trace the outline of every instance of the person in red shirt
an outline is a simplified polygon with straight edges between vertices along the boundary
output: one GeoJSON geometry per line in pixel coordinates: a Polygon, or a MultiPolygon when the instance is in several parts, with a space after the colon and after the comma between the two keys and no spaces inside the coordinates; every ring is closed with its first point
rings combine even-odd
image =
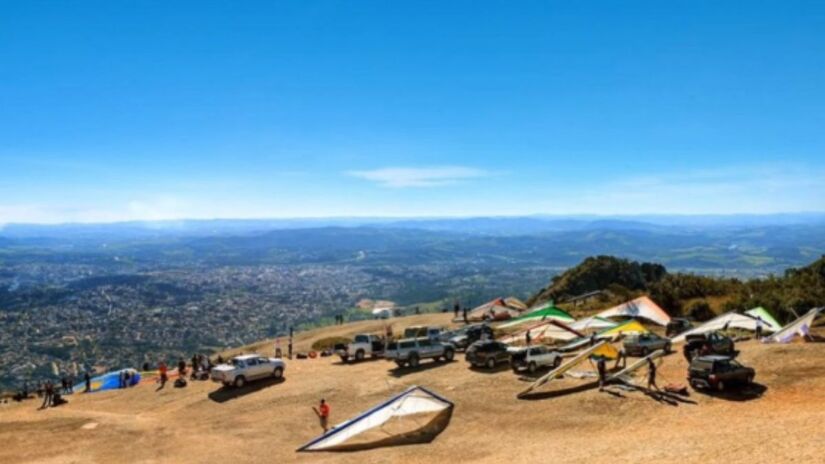
{"type": "Polygon", "coordinates": [[[160,386],[157,390],[164,388],[165,384],[168,379],[167,372],[167,367],[164,361],[160,361],[158,367],[158,368],[160,375],[160,386]]]}
{"type": "Polygon", "coordinates": [[[321,398],[319,407],[316,409],[315,407],[311,408],[314,410],[320,421],[320,424],[323,429],[325,434],[328,430],[328,420],[330,412],[330,408],[323,398],[322,400],[321,398]]]}

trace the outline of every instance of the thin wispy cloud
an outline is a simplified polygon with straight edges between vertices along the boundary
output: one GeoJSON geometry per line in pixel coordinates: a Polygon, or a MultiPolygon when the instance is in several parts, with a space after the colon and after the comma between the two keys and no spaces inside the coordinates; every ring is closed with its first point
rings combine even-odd
{"type": "Polygon", "coordinates": [[[390,167],[371,170],[365,170],[347,171],[347,175],[376,183],[382,187],[397,188],[421,188],[445,186],[472,179],[486,177],[490,174],[484,170],[470,167],[458,166],[437,166],[435,167],[416,168],[406,167],[390,167]]]}

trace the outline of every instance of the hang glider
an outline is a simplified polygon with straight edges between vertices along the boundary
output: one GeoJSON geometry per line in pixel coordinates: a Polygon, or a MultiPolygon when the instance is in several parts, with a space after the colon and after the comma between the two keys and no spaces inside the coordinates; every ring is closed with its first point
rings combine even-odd
{"type": "Polygon", "coordinates": [[[751,316],[755,318],[761,318],[765,324],[773,329],[773,331],[778,331],[782,329],[782,325],[774,318],[772,314],[765,309],[761,307],[757,307],[744,312],[745,314],[751,316]]]}
{"type": "MultiPolygon", "coordinates": [[[[614,326],[601,331],[592,336],[598,340],[612,340],[616,338],[620,335],[629,335],[650,332],[636,320],[630,320],[620,324],[614,324],[614,326]]],[[[591,337],[581,337],[559,348],[559,351],[566,352],[581,348],[591,342],[591,337]]]]}
{"type": "Polygon", "coordinates": [[[525,341],[527,332],[529,332],[532,341],[539,342],[550,340],[559,340],[566,341],[585,336],[582,333],[575,330],[563,323],[555,320],[548,320],[534,325],[526,329],[504,337],[500,340],[504,343],[511,344],[521,341],[525,341]]]}
{"type": "Polygon", "coordinates": [[[350,451],[418,443],[426,443],[432,441],[449,423],[454,405],[451,401],[423,387],[413,386],[396,396],[370,409],[354,418],[337,425],[324,434],[297,449],[297,451],[350,451]]]}
{"type": "Polygon", "coordinates": [[[592,330],[598,330],[610,328],[617,326],[618,324],[603,318],[595,316],[580,319],[569,325],[572,328],[579,331],[592,330]]]}
{"type": "Polygon", "coordinates": [[[798,336],[805,337],[809,335],[810,328],[818,315],[824,308],[821,307],[812,309],[807,313],[784,327],[772,335],[763,338],[762,341],[766,343],[788,343],[798,336]]]}
{"type": "Polygon", "coordinates": [[[653,361],[665,355],[664,350],[657,350],[647,356],[637,360],[620,371],[607,377],[608,382],[618,381],[626,384],[633,385],[630,375],[642,367],[647,365],[649,360],[653,361]]]}
{"type": "Polygon", "coordinates": [[[538,379],[525,390],[518,394],[518,397],[522,397],[529,394],[538,388],[557,378],[561,377],[565,373],[586,359],[595,352],[601,349],[607,342],[602,341],[582,351],[565,363],[538,379]]]}
{"type": "Polygon", "coordinates": [[[531,322],[545,321],[551,319],[559,321],[568,324],[572,323],[576,320],[572,315],[561,309],[554,306],[552,302],[547,303],[534,309],[499,326],[498,328],[508,328],[531,322]]]}
{"type": "MultiPolygon", "coordinates": [[[[134,386],[140,383],[141,379],[141,374],[136,370],[132,368],[128,368],[115,371],[113,371],[90,379],[90,392],[102,391],[122,388],[126,386],[134,386]]],[[[74,386],[74,391],[85,391],[85,384],[82,382],[74,386]]]]}
{"type": "Polygon", "coordinates": [[[603,330],[597,334],[597,338],[608,339],[606,338],[613,339],[621,335],[631,335],[649,333],[649,330],[644,327],[638,320],[629,320],[614,327],[603,330]]]}
{"type": "MultiPolygon", "coordinates": [[[[717,317],[697,327],[682,333],[672,339],[672,343],[683,343],[689,335],[700,334],[731,328],[737,328],[751,331],[755,331],[759,323],[757,319],[751,316],[741,314],[734,312],[728,312],[717,317]]],[[[775,330],[768,323],[763,323],[762,328],[764,332],[774,332],[775,330]]]]}
{"type": "Polygon", "coordinates": [[[635,318],[640,317],[651,321],[662,326],[666,326],[671,319],[668,314],[647,296],[643,296],[630,301],[598,313],[596,316],[601,318],[622,317],[630,317],[635,318]]]}
{"type": "Polygon", "coordinates": [[[476,307],[469,312],[467,316],[469,320],[475,321],[479,321],[487,319],[498,320],[506,320],[517,317],[525,310],[512,301],[509,303],[503,298],[498,298],[476,307]]]}

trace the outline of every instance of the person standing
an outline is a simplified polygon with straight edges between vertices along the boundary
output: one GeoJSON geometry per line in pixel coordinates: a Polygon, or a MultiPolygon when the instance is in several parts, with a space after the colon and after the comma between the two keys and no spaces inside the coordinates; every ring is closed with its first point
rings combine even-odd
{"type": "Polygon", "coordinates": [[[658,391],[659,389],[656,383],[656,377],[657,369],[655,364],[652,359],[648,358],[648,381],[647,385],[648,389],[654,388],[658,391]]]}
{"type": "Polygon", "coordinates": [[[290,327],[289,330],[288,351],[288,357],[291,361],[292,358],[293,352],[293,327],[290,327]]]}
{"type": "Polygon", "coordinates": [[[469,323],[468,318],[468,308],[465,306],[463,309],[463,320],[465,324],[467,324],[469,323]]]}
{"type": "Polygon", "coordinates": [[[165,384],[168,380],[167,367],[164,361],[161,360],[158,365],[158,369],[160,376],[159,380],[160,382],[160,386],[157,390],[164,388],[165,384]]]}
{"type": "Polygon", "coordinates": [[[454,319],[458,319],[459,315],[460,307],[461,309],[460,304],[458,300],[456,300],[453,307],[454,313],[454,319]]]}
{"type": "Polygon", "coordinates": [[[90,374],[87,370],[85,373],[84,371],[84,378],[85,388],[84,392],[87,393],[91,392],[91,378],[90,374]]]}
{"type": "Polygon", "coordinates": [[[330,407],[325,401],[325,399],[321,399],[319,406],[317,409],[314,407],[312,408],[315,412],[319,419],[321,426],[326,434],[328,430],[328,420],[330,412],[330,407]]]}
{"type": "Polygon", "coordinates": [[[184,378],[187,372],[186,363],[182,357],[179,358],[178,366],[178,370],[179,378],[184,378]]]}
{"type": "Polygon", "coordinates": [[[40,409],[44,409],[52,405],[53,398],[54,394],[54,386],[51,381],[52,380],[47,380],[45,383],[43,388],[44,392],[44,399],[40,409]]]}
{"type": "Polygon", "coordinates": [[[528,329],[525,335],[526,345],[529,347],[531,344],[531,334],[529,329],[528,329]]]}
{"type": "Polygon", "coordinates": [[[280,359],[282,356],[282,352],[280,344],[280,338],[276,338],[275,345],[275,357],[280,359]]]}
{"type": "Polygon", "coordinates": [[[756,339],[757,341],[761,340],[762,336],[763,328],[762,326],[763,322],[760,315],[759,317],[758,315],[756,322],[756,328],[755,333],[756,331],[756,339]]]}
{"type": "Polygon", "coordinates": [[[606,382],[606,362],[604,356],[599,356],[597,363],[597,367],[599,380],[599,392],[604,391],[604,387],[606,382]]]}

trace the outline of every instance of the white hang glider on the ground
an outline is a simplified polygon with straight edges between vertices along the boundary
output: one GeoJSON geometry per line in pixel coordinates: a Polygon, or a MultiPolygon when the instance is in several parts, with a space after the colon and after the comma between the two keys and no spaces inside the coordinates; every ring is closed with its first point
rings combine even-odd
{"type": "Polygon", "coordinates": [[[413,386],[396,396],[380,404],[353,418],[335,426],[326,433],[302,446],[296,451],[348,451],[368,449],[379,447],[431,442],[448,425],[454,405],[451,401],[423,387],[413,386]]]}
{"type": "Polygon", "coordinates": [[[606,345],[607,341],[601,341],[577,354],[577,355],[557,368],[544,375],[538,379],[526,389],[518,394],[518,397],[522,397],[531,393],[536,389],[546,384],[555,379],[563,376],[565,372],[567,372],[606,345]]]}
{"type": "Polygon", "coordinates": [[[734,312],[728,312],[708,321],[701,325],[692,329],[682,333],[672,339],[672,343],[681,343],[685,341],[688,336],[693,335],[734,328],[752,331],[756,331],[758,325],[761,324],[763,332],[768,333],[777,331],[772,325],[764,321],[761,322],[757,319],[749,315],[741,314],[734,312]]]}
{"type": "Polygon", "coordinates": [[[772,335],[762,338],[763,343],[788,343],[798,336],[805,337],[809,336],[810,329],[819,313],[825,308],[821,307],[812,309],[809,312],[790,323],[772,335]]]}

